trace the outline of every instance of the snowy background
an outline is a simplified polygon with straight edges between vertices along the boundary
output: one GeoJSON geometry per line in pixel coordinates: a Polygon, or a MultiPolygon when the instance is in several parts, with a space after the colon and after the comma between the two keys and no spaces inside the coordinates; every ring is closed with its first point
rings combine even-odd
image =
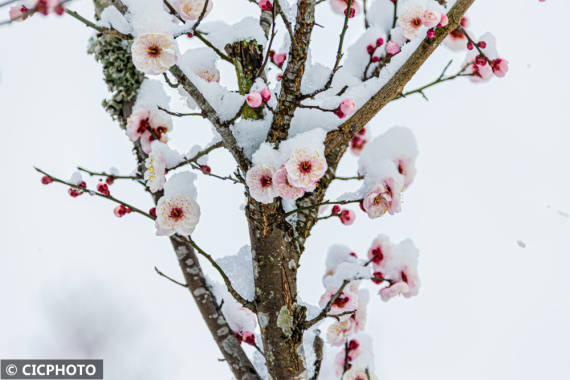
{"type": "MultiPolygon", "coordinates": [[[[371,299],[367,329],[375,339],[376,371],[382,380],[451,379],[569,379],[570,301],[566,271],[570,264],[570,172],[568,91],[570,76],[566,67],[570,55],[565,47],[570,4],[563,0],[476,1],[469,13],[475,34],[491,31],[497,36],[500,54],[510,61],[511,70],[505,79],[495,79],[484,85],[473,85],[467,80],[458,80],[427,91],[430,103],[418,96],[391,103],[369,124],[375,136],[395,124],[411,127],[420,145],[417,179],[407,192],[402,213],[372,221],[360,212],[353,228],[344,227],[336,220],[326,220],[315,228],[302,262],[300,287],[304,300],[315,303],[323,290],[320,280],[327,247],[333,243],[344,243],[363,256],[376,234],[385,232],[396,242],[410,236],[419,248],[422,285],[419,297],[382,303],[378,296],[371,299]]],[[[77,164],[98,171],[114,166],[126,174],[134,167],[128,139],[99,105],[107,95],[100,67],[85,51],[91,31],[69,17],[34,17],[27,22],[0,29],[0,111],[3,136],[0,150],[2,215],[0,223],[0,358],[104,358],[107,379],[148,379],[231,378],[187,291],[156,275],[154,265],[176,278],[182,278],[167,238],[155,238],[152,224],[135,214],[119,219],[112,215],[113,204],[89,196],[71,199],[62,185],[41,186],[34,164],[67,179],[77,164]]],[[[248,236],[241,205],[244,199],[240,187],[200,177],[198,200],[204,212],[194,237],[206,250],[218,257],[234,253],[247,242],[248,236]]],[[[321,4],[316,21],[330,29],[316,28],[313,59],[330,65],[337,48],[330,36],[339,32],[342,20],[321,4]]],[[[211,137],[208,123],[194,119],[178,119],[170,141],[183,152],[196,143],[207,143],[211,137]]],[[[217,0],[209,20],[223,18],[232,23],[259,10],[242,0],[217,0]]],[[[409,89],[435,78],[452,54],[442,46],[409,85],[409,89]]],[[[137,185],[115,184],[110,191],[146,210],[152,203],[137,185]]],[[[214,171],[227,173],[234,167],[229,155],[218,151],[209,159],[214,171]]],[[[354,173],[357,161],[350,156],[339,170],[340,175],[354,173]]],[[[75,1],[72,7],[91,17],[89,1],[75,1]]],[[[332,194],[354,189],[349,183],[333,187],[332,194]]],[[[232,72],[222,68],[222,77],[234,81],[232,72]]],[[[458,54],[455,65],[463,61],[463,54],[458,54]]],[[[349,41],[358,35],[349,31],[349,41]]]]}

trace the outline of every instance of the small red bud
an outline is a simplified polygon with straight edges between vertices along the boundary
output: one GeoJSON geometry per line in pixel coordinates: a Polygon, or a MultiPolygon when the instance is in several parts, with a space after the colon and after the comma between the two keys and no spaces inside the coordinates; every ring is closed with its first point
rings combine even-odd
{"type": "Polygon", "coordinates": [[[367,50],[368,54],[372,55],[374,52],[375,51],[375,47],[373,45],[369,44],[368,46],[367,44],[367,50]]]}
{"type": "Polygon", "coordinates": [[[478,47],[482,49],[485,49],[487,45],[485,41],[481,41],[478,43],[478,47]]]}
{"type": "Polygon", "coordinates": [[[473,50],[474,48],[474,44],[472,42],[468,42],[467,45],[467,49],[469,50],[473,50]]]}
{"type": "Polygon", "coordinates": [[[353,339],[349,341],[348,345],[348,349],[351,350],[356,350],[359,346],[359,342],[357,340],[353,339]]]}
{"type": "Polygon", "coordinates": [[[383,273],[381,272],[374,272],[373,275],[374,278],[371,280],[376,284],[381,284],[383,281],[383,273]]]}
{"type": "Polygon", "coordinates": [[[194,34],[190,32],[188,33],[187,34],[188,39],[189,38],[193,38],[194,36],[194,34]]]}
{"type": "Polygon", "coordinates": [[[201,165],[200,168],[203,173],[203,174],[208,175],[211,173],[211,168],[207,165],[201,165]]]}
{"type": "Polygon", "coordinates": [[[376,46],[379,47],[383,45],[384,43],[384,39],[382,38],[378,38],[376,41],[376,46]]]}
{"type": "Polygon", "coordinates": [[[48,176],[43,176],[41,179],[41,183],[45,185],[47,185],[53,182],[53,178],[52,178],[48,176]]]}
{"type": "Polygon", "coordinates": [[[371,62],[376,63],[374,62],[379,62],[380,60],[381,59],[377,56],[373,56],[371,59],[371,62]]]}
{"type": "Polygon", "coordinates": [[[149,210],[149,214],[154,218],[156,218],[157,214],[156,216],[156,208],[154,207],[149,210]]]}
{"type": "Polygon", "coordinates": [[[105,180],[105,182],[109,185],[113,185],[115,180],[113,176],[108,176],[105,180]]]}
{"type": "Polygon", "coordinates": [[[332,215],[336,215],[340,214],[341,211],[341,207],[338,205],[334,205],[332,209],[332,215]]]}
{"type": "Polygon", "coordinates": [[[97,186],[97,191],[102,194],[106,196],[109,196],[110,194],[108,187],[106,183],[99,183],[97,186]]]}

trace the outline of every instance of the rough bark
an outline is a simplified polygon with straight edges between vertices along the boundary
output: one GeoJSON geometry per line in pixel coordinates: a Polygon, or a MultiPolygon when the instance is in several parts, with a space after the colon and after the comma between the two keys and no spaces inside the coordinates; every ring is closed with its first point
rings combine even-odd
{"type": "Polygon", "coordinates": [[[299,0],[297,10],[297,15],[294,36],[291,42],[291,47],[289,53],[288,62],[282,78],[282,86],[276,111],[273,122],[267,137],[268,142],[278,143],[288,138],[288,130],[296,108],[298,104],[298,98],[300,94],[301,83],[305,68],[312,32],[315,22],[314,16],[315,10],[315,0],[299,0]]]}
{"type": "Polygon", "coordinates": [[[232,330],[229,327],[227,321],[221,311],[212,292],[207,283],[194,250],[190,243],[184,238],[177,236],[172,236],[170,240],[175,251],[187,285],[209,330],[211,331],[215,341],[236,378],[242,380],[247,380],[260,379],[232,330]]]}
{"type": "Polygon", "coordinates": [[[255,283],[255,300],[258,319],[262,334],[267,369],[273,379],[306,379],[304,357],[302,350],[302,329],[299,328],[305,319],[305,308],[297,305],[297,271],[300,255],[300,251],[295,241],[293,228],[282,219],[283,211],[277,202],[270,205],[262,205],[250,199],[247,208],[247,213],[249,224],[255,283]]]}

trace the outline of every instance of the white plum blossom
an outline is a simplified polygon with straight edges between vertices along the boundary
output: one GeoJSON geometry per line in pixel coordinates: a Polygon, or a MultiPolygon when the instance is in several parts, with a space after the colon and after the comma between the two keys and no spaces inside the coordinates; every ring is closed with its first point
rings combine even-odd
{"type": "Polygon", "coordinates": [[[194,230],[200,218],[200,208],[195,199],[196,193],[194,186],[195,175],[187,172],[183,172],[172,176],[167,182],[164,187],[164,194],[159,200],[156,207],[156,223],[157,235],[164,235],[169,236],[177,233],[184,236],[190,235],[194,230]]]}
{"type": "Polygon", "coordinates": [[[246,175],[246,183],[252,198],[261,203],[267,204],[272,203],[275,197],[275,192],[273,186],[273,178],[275,170],[270,165],[260,164],[249,169],[246,175]]]}
{"type": "MultiPolygon", "coordinates": [[[[206,0],[177,0],[177,8],[179,12],[181,18],[185,20],[197,20],[202,13],[206,4],[206,0]]],[[[204,17],[208,15],[212,9],[214,0],[208,0],[208,4],[205,11],[204,17]]]]}
{"type": "Polygon", "coordinates": [[[273,176],[273,187],[276,194],[284,199],[289,200],[295,200],[301,197],[305,194],[305,189],[297,187],[292,186],[289,182],[286,167],[282,167],[276,171],[273,176]]]}
{"type": "Polygon", "coordinates": [[[157,75],[163,73],[175,64],[177,59],[176,48],[174,39],[172,35],[163,33],[145,33],[136,37],[131,48],[133,62],[136,68],[146,74],[153,75],[157,75]]]}
{"type": "Polygon", "coordinates": [[[426,10],[423,5],[417,3],[412,1],[405,4],[402,8],[398,17],[398,26],[400,27],[403,34],[406,38],[410,40],[414,39],[419,36],[421,30],[423,26],[423,17],[426,10]]]}
{"type": "Polygon", "coordinates": [[[289,183],[296,187],[311,189],[320,179],[325,173],[328,167],[324,156],[319,150],[307,148],[300,148],[294,150],[285,165],[287,171],[289,183]]]}
{"type": "Polygon", "coordinates": [[[162,190],[166,181],[165,175],[166,169],[166,160],[160,149],[158,144],[163,144],[160,142],[154,142],[151,147],[151,150],[149,155],[145,162],[146,170],[144,174],[144,178],[149,189],[152,193],[162,190]]]}

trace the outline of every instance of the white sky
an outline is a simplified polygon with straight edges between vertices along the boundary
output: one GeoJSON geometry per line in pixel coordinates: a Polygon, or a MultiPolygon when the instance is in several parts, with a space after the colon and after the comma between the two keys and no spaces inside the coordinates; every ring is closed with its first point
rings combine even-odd
{"type": "MultiPolygon", "coordinates": [[[[422,288],[418,298],[393,300],[384,305],[374,294],[369,309],[368,331],[374,336],[377,374],[385,380],[569,379],[570,304],[566,272],[570,262],[569,220],[557,211],[570,211],[570,180],[567,167],[570,118],[568,107],[569,74],[566,65],[570,57],[564,46],[570,5],[567,1],[507,0],[477,1],[470,11],[474,33],[492,32],[497,36],[500,53],[511,62],[508,77],[485,85],[473,85],[464,79],[427,91],[430,103],[418,96],[391,104],[369,124],[375,135],[394,125],[406,125],[415,131],[420,148],[417,179],[406,195],[402,214],[372,221],[359,212],[356,224],[349,229],[330,219],[315,228],[302,262],[300,285],[303,299],[315,303],[323,290],[320,281],[327,247],[333,243],[347,244],[362,256],[377,233],[387,233],[397,242],[410,236],[420,249],[422,288]],[[518,239],[526,243],[526,249],[517,245],[518,239]]],[[[0,188],[3,216],[0,222],[0,358],[83,357],[86,352],[69,345],[67,327],[77,317],[96,331],[109,331],[111,341],[92,356],[106,359],[106,379],[147,379],[230,378],[188,292],[155,275],[154,266],[180,279],[176,261],[167,239],[154,237],[153,224],[133,214],[119,220],[112,215],[113,204],[86,196],[72,200],[61,185],[41,186],[34,164],[67,179],[77,164],[100,171],[114,165],[127,174],[134,167],[129,141],[99,105],[106,94],[100,67],[85,50],[91,32],[70,18],[35,17],[28,22],[0,29],[0,110],[3,134],[0,158],[3,179],[0,188]],[[54,309],[71,322],[53,323],[54,309]]],[[[199,201],[204,212],[194,238],[215,257],[235,253],[249,238],[240,206],[244,198],[240,187],[200,177],[199,201]]],[[[316,30],[313,58],[324,63],[332,62],[337,47],[330,34],[337,34],[341,22],[322,4],[316,21],[333,29],[316,30]]],[[[210,140],[210,126],[194,119],[177,120],[172,142],[180,151],[210,140]]],[[[233,0],[217,0],[210,18],[238,21],[244,14],[256,14],[255,6],[233,0]]],[[[412,82],[411,88],[435,78],[452,54],[441,47],[412,82]]],[[[151,201],[134,185],[113,185],[110,191],[146,209],[151,201]]],[[[215,172],[229,172],[233,167],[228,154],[215,153],[210,161],[215,172]]],[[[356,160],[348,157],[339,172],[352,175],[356,160]]],[[[87,2],[76,2],[75,7],[88,17],[92,14],[87,2]]],[[[345,192],[351,184],[340,184],[331,193],[345,192]]]]}

